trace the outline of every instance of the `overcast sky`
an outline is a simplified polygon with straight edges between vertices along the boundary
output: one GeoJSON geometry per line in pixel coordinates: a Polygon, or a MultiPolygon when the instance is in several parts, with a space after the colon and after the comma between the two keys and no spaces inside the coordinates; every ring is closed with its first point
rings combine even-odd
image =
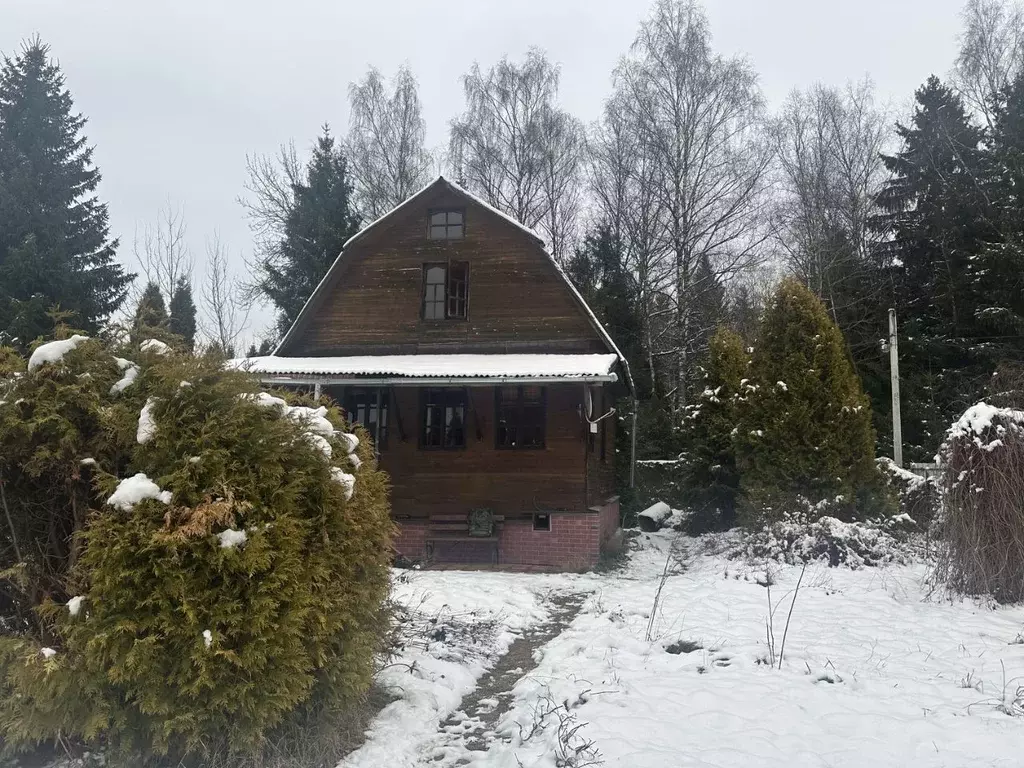
{"type": "MultiPolygon", "coordinates": [[[[237,197],[244,192],[246,153],[270,153],[289,138],[308,148],[325,120],[340,134],[348,128],[347,87],[372,64],[389,76],[407,59],[418,79],[431,146],[445,143],[448,120],[462,109],[460,77],[476,60],[486,67],[506,53],[520,58],[530,46],[540,46],[562,67],[561,102],[586,122],[597,118],[610,87],[610,73],[649,10],[650,0],[450,0],[443,2],[416,0],[177,0],[161,3],[132,0],[0,0],[0,52],[13,53],[24,39],[39,33],[62,65],[78,108],[90,119],[86,130],[103,177],[101,195],[109,204],[114,234],[121,238],[121,259],[130,264],[133,233],[152,220],[165,202],[184,209],[190,246],[202,271],[205,239],[217,231],[240,269],[252,242],[237,197]]],[[[881,98],[905,108],[917,86],[931,73],[945,75],[956,56],[961,0],[705,0],[718,52],[746,55],[758,73],[770,105],[776,108],[791,89],[818,83],[839,84],[871,74],[881,98]]],[[[255,323],[269,324],[271,313],[261,312],[255,323]]]]}

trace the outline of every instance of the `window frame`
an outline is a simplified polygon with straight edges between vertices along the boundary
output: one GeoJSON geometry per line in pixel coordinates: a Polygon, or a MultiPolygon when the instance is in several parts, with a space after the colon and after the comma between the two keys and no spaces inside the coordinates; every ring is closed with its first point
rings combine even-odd
{"type": "Polygon", "coordinates": [[[466,236],[466,209],[461,207],[441,207],[437,208],[430,208],[427,212],[427,240],[446,241],[464,240],[466,236]],[[446,234],[442,237],[434,237],[433,232],[434,226],[444,226],[446,234]],[[460,224],[455,224],[449,223],[448,218],[452,213],[456,213],[461,216],[461,220],[460,224]],[[439,214],[445,214],[445,223],[442,225],[435,225],[433,222],[433,217],[439,214]],[[460,236],[454,237],[450,236],[449,231],[454,227],[459,227],[461,232],[460,236]]]}
{"type": "Polygon", "coordinates": [[[446,261],[438,261],[424,262],[422,268],[420,317],[424,322],[468,321],[469,317],[470,291],[470,261],[454,261],[450,259],[446,261]],[[444,272],[444,298],[439,302],[435,299],[428,301],[427,294],[428,288],[439,283],[428,283],[428,274],[430,270],[435,268],[442,268],[444,272]],[[459,296],[453,296],[452,286],[453,282],[453,267],[463,269],[463,295],[461,299],[464,313],[460,315],[450,313],[452,300],[459,301],[459,296]],[[431,305],[442,303],[443,307],[443,317],[427,317],[428,302],[431,305]]]}
{"type": "Polygon", "coordinates": [[[468,420],[470,405],[469,394],[465,388],[455,387],[421,387],[419,394],[418,444],[419,450],[440,451],[454,451],[465,450],[468,446],[468,420]],[[462,414],[462,443],[455,445],[446,445],[447,425],[441,424],[440,445],[432,445],[425,439],[427,435],[427,415],[428,407],[439,407],[429,403],[431,391],[444,393],[440,405],[442,416],[451,403],[457,403],[461,398],[462,414]]]}
{"type": "Polygon", "coordinates": [[[551,526],[551,520],[552,516],[550,512],[534,512],[532,516],[532,531],[537,532],[550,533],[552,529],[551,526]],[[546,520],[546,527],[538,527],[538,521],[540,517],[546,520]]]}
{"type": "Polygon", "coordinates": [[[350,424],[359,424],[370,433],[374,440],[374,448],[378,453],[387,448],[389,436],[388,413],[389,409],[390,391],[385,387],[358,387],[354,386],[345,388],[342,404],[347,418],[350,424]],[[368,416],[371,408],[376,409],[379,402],[381,410],[376,417],[380,420],[379,429],[380,440],[377,442],[377,428],[371,429],[368,423],[358,421],[355,417],[358,412],[357,398],[365,393],[368,398],[372,396],[373,400],[367,400],[366,409],[368,416]]]}
{"type": "Polygon", "coordinates": [[[547,387],[539,385],[508,385],[504,387],[496,385],[494,398],[495,408],[495,450],[510,451],[522,451],[545,450],[547,446],[548,396],[547,387]],[[524,390],[525,386],[537,386],[540,391],[540,424],[541,436],[540,443],[535,445],[510,445],[502,442],[500,438],[500,428],[502,409],[502,390],[513,387],[517,390],[516,407],[516,425],[517,432],[522,431],[523,421],[523,416],[527,406],[527,402],[524,397],[524,390]]]}

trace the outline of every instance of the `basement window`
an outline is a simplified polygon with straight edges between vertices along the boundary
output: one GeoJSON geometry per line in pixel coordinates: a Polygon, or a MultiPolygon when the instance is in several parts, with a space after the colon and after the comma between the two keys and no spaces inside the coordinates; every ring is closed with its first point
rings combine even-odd
{"type": "Polygon", "coordinates": [[[550,514],[546,513],[534,513],[533,518],[533,531],[551,531],[551,521],[550,514]]]}
{"type": "Polygon", "coordinates": [[[464,212],[460,210],[442,210],[430,212],[428,233],[430,239],[462,239],[464,232],[464,212]]]}
{"type": "Polygon", "coordinates": [[[469,266],[467,262],[452,262],[443,264],[424,264],[423,318],[427,320],[462,319],[467,318],[468,302],[468,280],[469,266]]]}
{"type": "Polygon", "coordinates": [[[544,388],[539,386],[509,386],[496,388],[496,447],[500,449],[543,449],[545,445],[546,401],[544,388]]]}

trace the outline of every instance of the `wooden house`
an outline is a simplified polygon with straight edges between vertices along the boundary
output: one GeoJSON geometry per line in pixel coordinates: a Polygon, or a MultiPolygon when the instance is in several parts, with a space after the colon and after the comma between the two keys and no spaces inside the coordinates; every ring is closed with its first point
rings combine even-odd
{"type": "Polygon", "coordinates": [[[619,526],[619,506],[613,482],[616,457],[614,402],[632,391],[627,365],[614,343],[533,232],[455,184],[441,177],[350,239],[273,354],[246,362],[268,384],[309,387],[330,395],[374,436],[380,464],[391,477],[393,515],[401,530],[395,549],[408,559],[441,562],[580,568],[595,565],[602,547],[619,526]]]}

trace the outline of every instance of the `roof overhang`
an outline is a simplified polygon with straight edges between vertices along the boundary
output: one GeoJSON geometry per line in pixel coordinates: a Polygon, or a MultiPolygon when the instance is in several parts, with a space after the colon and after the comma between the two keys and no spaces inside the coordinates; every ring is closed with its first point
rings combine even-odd
{"type": "Polygon", "coordinates": [[[618,375],[612,370],[618,361],[616,354],[427,354],[419,355],[321,357],[297,357],[269,356],[238,359],[228,362],[232,367],[254,373],[266,384],[293,385],[309,384],[371,386],[490,386],[508,383],[612,383],[618,381],[618,375]]]}

